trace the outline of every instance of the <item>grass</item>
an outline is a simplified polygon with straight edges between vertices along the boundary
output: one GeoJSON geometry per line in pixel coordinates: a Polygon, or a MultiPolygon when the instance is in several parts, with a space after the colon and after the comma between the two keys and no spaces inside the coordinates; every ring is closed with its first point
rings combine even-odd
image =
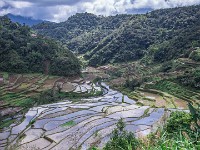
{"type": "Polygon", "coordinates": [[[147,108],[144,112],[143,117],[147,116],[150,109],[151,108],[147,108]]]}
{"type": "Polygon", "coordinates": [[[35,103],[34,99],[30,98],[24,98],[20,99],[16,99],[11,105],[17,107],[22,107],[27,108],[32,107],[35,103]]]}
{"type": "Polygon", "coordinates": [[[146,87],[144,88],[154,89],[162,91],[168,93],[184,100],[191,101],[189,100],[193,100],[192,97],[196,96],[194,97],[198,97],[196,98],[200,99],[200,96],[196,93],[178,84],[168,80],[163,80],[156,83],[157,84],[150,85],[146,85],[146,87]]]}
{"type": "Polygon", "coordinates": [[[5,93],[4,95],[0,97],[2,100],[8,100],[9,99],[18,97],[20,95],[17,93],[5,93]]]}
{"type": "Polygon", "coordinates": [[[3,78],[6,80],[10,79],[9,78],[9,74],[7,72],[3,72],[3,78]]]}
{"type": "Polygon", "coordinates": [[[175,112],[171,113],[170,117],[167,121],[167,123],[163,130],[161,131],[159,131],[155,134],[153,134],[149,135],[147,139],[143,143],[142,149],[155,150],[183,150],[181,149],[188,150],[198,150],[199,147],[200,149],[199,136],[198,131],[198,127],[193,125],[194,120],[191,114],[184,112],[175,112]],[[193,126],[193,128],[190,127],[193,126]]]}
{"type": "Polygon", "coordinates": [[[12,120],[1,121],[0,126],[0,128],[8,127],[9,126],[15,122],[15,119],[10,119],[12,120]]]}
{"type": "Polygon", "coordinates": [[[126,95],[131,99],[135,100],[136,101],[140,99],[140,98],[136,92],[131,90],[127,88],[121,87],[114,87],[114,89],[119,90],[122,94],[126,95]]]}
{"type": "Polygon", "coordinates": [[[44,76],[42,79],[37,82],[37,84],[41,84],[40,85],[44,83],[44,81],[48,79],[49,76],[44,76]]]}
{"type": "MultiPolygon", "coordinates": [[[[28,83],[21,83],[21,85],[17,88],[22,89],[24,89],[24,91],[20,92],[14,92],[4,91],[0,96],[0,100],[1,100],[11,105],[12,106],[24,107],[25,108],[31,107],[36,103],[35,99],[31,97],[27,97],[28,92],[30,84],[28,83]]],[[[34,84],[36,85],[40,85],[44,83],[44,81],[50,76],[45,76],[41,74],[37,74],[33,73],[34,74],[23,74],[25,77],[29,78],[30,81],[33,77],[41,77],[41,79],[34,84]]],[[[8,79],[9,75],[8,73],[4,72],[3,73],[3,77],[8,79]]]]}
{"type": "Polygon", "coordinates": [[[22,83],[18,88],[19,89],[24,89],[28,88],[31,84],[26,83],[22,83]]]}
{"type": "Polygon", "coordinates": [[[61,127],[68,127],[66,126],[70,127],[76,125],[76,124],[73,120],[68,122],[67,122],[61,125],[61,127]]]}
{"type": "Polygon", "coordinates": [[[35,119],[31,120],[32,121],[28,124],[33,125],[34,124],[36,120],[35,119]]]}
{"type": "Polygon", "coordinates": [[[93,95],[94,96],[99,96],[103,94],[103,93],[102,89],[101,91],[95,91],[93,95]]]}
{"type": "Polygon", "coordinates": [[[164,134],[163,132],[159,138],[157,138],[154,136],[155,139],[154,140],[152,139],[148,139],[153,141],[150,141],[146,142],[147,145],[144,144],[141,149],[146,150],[199,150],[197,149],[196,149],[198,145],[195,146],[192,141],[189,140],[185,137],[183,135],[180,131],[179,134],[174,135],[174,137],[173,138],[169,138],[166,132],[164,132],[164,134]],[[151,143],[148,143],[149,142],[151,143]]]}

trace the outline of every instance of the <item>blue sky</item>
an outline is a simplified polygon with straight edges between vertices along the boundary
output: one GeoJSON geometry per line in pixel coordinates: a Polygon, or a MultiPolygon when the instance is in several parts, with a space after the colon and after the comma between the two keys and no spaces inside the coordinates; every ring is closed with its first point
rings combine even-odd
{"type": "Polygon", "coordinates": [[[149,10],[159,9],[164,8],[171,8],[181,6],[186,6],[200,4],[200,0],[0,0],[0,16],[10,13],[23,16],[32,17],[36,19],[40,19],[57,22],[65,21],[67,18],[76,13],[86,12],[93,13],[97,15],[102,15],[106,16],[118,14],[135,13],[144,13],[149,10]]]}

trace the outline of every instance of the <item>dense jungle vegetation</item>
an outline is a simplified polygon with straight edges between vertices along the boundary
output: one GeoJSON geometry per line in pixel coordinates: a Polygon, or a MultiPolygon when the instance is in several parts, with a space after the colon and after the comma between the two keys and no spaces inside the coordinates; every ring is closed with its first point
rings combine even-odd
{"type": "Polygon", "coordinates": [[[84,58],[87,60],[89,65],[94,66],[102,65],[115,62],[126,62],[140,59],[147,55],[154,62],[162,62],[174,59],[180,57],[188,57],[191,53],[191,58],[198,60],[197,52],[190,53],[195,50],[193,49],[200,46],[200,20],[199,22],[200,14],[200,5],[195,6],[175,8],[156,10],[145,14],[129,15],[119,15],[106,17],[98,16],[88,13],[79,13],[70,17],[67,21],[59,23],[42,23],[34,26],[33,29],[46,36],[48,36],[58,40],[65,44],[68,49],[80,54],[84,54],[84,58]]]}
{"type": "Polygon", "coordinates": [[[14,23],[9,19],[5,16],[0,18],[0,70],[2,71],[20,73],[43,73],[55,75],[61,75],[66,76],[75,75],[80,73],[80,64],[77,58],[66,48],[57,42],[48,38],[35,34],[29,27],[25,25],[21,25],[18,23],[14,23]]]}

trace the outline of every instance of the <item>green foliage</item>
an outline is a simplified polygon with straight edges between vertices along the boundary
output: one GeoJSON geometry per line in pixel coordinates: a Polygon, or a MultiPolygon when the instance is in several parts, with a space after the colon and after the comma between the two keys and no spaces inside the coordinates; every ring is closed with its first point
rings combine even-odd
{"type": "Polygon", "coordinates": [[[15,103],[14,101],[11,105],[25,108],[28,108],[32,107],[35,103],[34,99],[32,98],[24,98],[22,99],[15,99],[15,103]]]}
{"type": "Polygon", "coordinates": [[[31,120],[32,121],[28,124],[33,125],[34,124],[36,120],[35,119],[31,120]]]}
{"type": "Polygon", "coordinates": [[[74,126],[76,123],[74,121],[71,121],[67,122],[61,125],[63,127],[70,126],[74,126]]]}
{"type": "Polygon", "coordinates": [[[166,128],[166,132],[173,134],[179,132],[181,130],[185,130],[189,128],[190,126],[190,124],[192,120],[192,118],[190,114],[185,112],[172,112],[168,121],[167,124],[166,128]]]}
{"type": "Polygon", "coordinates": [[[120,119],[117,124],[117,128],[115,130],[114,128],[113,134],[111,138],[111,142],[110,140],[103,149],[106,150],[133,150],[137,149],[137,147],[139,144],[138,140],[135,138],[132,132],[128,132],[124,129],[125,127],[125,125],[122,119],[120,119]]]}
{"type": "Polygon", "coordinates": [[[172,112],[169,119],[168,118],[167,123],[162,132],[158,131],[155,133],[150,134],[144,141],[140,141],[140,142],[133,137],[127,135],[131,134],[126,131],[124,131],[124,124],[122,120],[122,119],[118,121],[117,127],[118,128],[113,131],[113,136],[109,142],[106,145],[104,149],[109,150],[132,150],[136,149],[151,150],[180,150],[184,149],[191,150],[195,150],[199,148],[200,144],[198,141],[199,136],[189,128],[192,122],[192,115],[188,113],[179,111],[176,112],[172,112]],[[198,137],[195,140],[194,136],[198,137]]]}
{"type": "Polygon", "coordinates": [[[94,89],[92,90],[88,93],[89,92],[82,93],[68,92],[61,92],[57,95],[61,98],[70,98],[71,100],[75,100],[75,99],[79,100],[81,98],[87,98],[92,97],[99,96],[103,94],[103,93],[102,89],[101,91],[95,91],[94,89]]]}
{"type": "Polygon", "coordinates": [[[126,82],[124,86],[125,88],[129,88],[129,89],[133,90],[137,87],[139,87],[142,83],[143,82],[139,79],[133,79],[131,80],[126,80],[126,82]]]}
{"type": "MultiPolygon", "coordinates": [[[[198,144],[199,138],[199,133],[200,133],[199,129],[200,129],[198,124],[197,122],[196,113],[193,115],[189,113],[185,112],[172,112],[169,119],[168,120],[165,129],[166,133],[167,131],[168,137],[172,137],[175,135],[173,134],[178,134],[180,133],[191,142],[195,144],[198,144]],[[196,121],[196,125],[195,123],[196,121]]],[[[196,111],[194,108],[190,108],[192,111],[192,109],[196,111]]],[[[190,107],[193,107],[191,104],[190,107]]]]}
{"type": "Polygon", "coordinates": [[[200,61],[200,49],[198,47],[198,49],[191,52],[189,56],[189,58],[195,61],[200,61]]]}
{"type": "Polygon", "coordinates": [[[87,150],[100,150],[96,147],[92,147],[87,150]]]}
{"type": "Polygon", "coordinates": [[[161,72],[168,72],[171,68],[172,70],[173,65],[173,61],[167,61],[169,62],[164,62],[161,67],[161,72]]]}
{"type": "MultiPolygon", "coordinates": [[[[119,15],[106,17],[98,16],[88,13],[77,14],[70,17],[67,21],[60,23],[44,23],[34,26],[34,29],[43,34],[59,40],[71,50],[81,54],[85,54],[84,58],[88,60],[90,66],[96,66],[103,65],[109,63],[124,62],[136,60],[146,57],[143,61],[146,63],[157,62],[162,62],[171,60],[175,58],[184,57],[188,57],[192,48],[200,46],[200,42],[199,38],[200,34],[200,23],[199,19],[200,15],[200,5],[195,6],[168,9],[157,10],[146,14],[134,15],[119,15]]],[[[195,60],[197,55],[195,53],[195,60]]]]}
{"type": "Polygon", "coordinates": [[[162,91],[170,94],[180,98],[184,100],[188,100],[186,101],[193,99],[195,96],[197,100],[198,99],[200,98],[199,95],[192,91],[195,89],[190,90],[183,86],[178,84],[178,83],[168,80],[161,80],[159,81],[154,84],[150,84],[145,86],[145,88],[152,89],[154,89],[162,91]]]}
{"type": "Polygon", "coordinates": [[[199,131],[192,129],[193,121],[192,114],[186,112],[176,111],[177,112],[172,112],[168,120],[166,125],[161,133],[160,134],[159,130],[157,134],[151,134],[148,138],[148,142],[146,143],[142,143],[144,144],[142,148],[144,149],[153,150],[182,150],[180,149],[194,150],[198,149],[200,145],[199,141],[199,131]]]}
{"type": "Polygon", "coordinates": [[[122,103],[124,103],[124,94],[122,97],[122,103]]]}
{"type": "Polygon", "coordinates": [[[61,58],[56,58],[53,63],[52,62],[51,68],[50,70],[51,74],[55,75],[66,76],[70,76],[78,74],[76,73],[80,74],[80,65],[78,61],[78,60],[75,59],[75,56],[74,58],[70,57],[59,57],[61,58]]]}
{"type": "Polygon", "coordinates": [[[186,86],[191,87],[196,89],[200,89],[200,69],[198,68],[192,71],[185,71],[184,75],[177,77],[178,82],[183,85],[186,86]]]}
{"type": "Polygon", "coordinates": [[[69,49],[80,53],[85,53],[89,50],[91,50],[96,47],[101,40],[102,40],[108,35],[115,29],[119,27],[123,22],[129,19],[130,15],[121,15],[105,17],[101,16],[97,16],[93,14],[87,13],[77,13],[77,14],[70,17],[69,17],[67,21],[61,23],[55,24],[57,23],[42,23],[34,26],[33,28],[40,33],[44,34],[44,35],[52,37],[66,44],[69,49]]]}
{"type": "Polygon", "coordinates": [[[198,132],[200,132],[200,104],[198,104],[198,108],[196,108],[190,103],[188,103],[188,105],[190,112],[192,116],[192,118],[194,121],[198,129],[197,133],[198,132]]]}
{"type": "Polygon", "coordinates": [[[9,127],[11,124],[15,122],[15,119],[10,119],[12,120],[1,121],[0,128],[1,129],[5,127],[9,127]]]}
{"type": "Polygon", "coordinates": [[[4,72],[3,75],[4,80],[8,80],[9,75],[8,74],[7,72],[4,72]]]}
{"type": "Polygon", "coordinates": [[[58,91],[56,91],[52,89],[52,90],[43,91],[41,94],[35,97],[34,96],[34,101],[39,105],[51,103],[55,102],[61,99],[60,98],[60,97],[58,93],[56,92],[58,91]]]}
{"type": "Polygon", "coordinates": [[[45,73],[49,73],[57,75],[64,75],[66,76],[80,74],[80,65],[78,59],[70,52],[66,48],[62,46],[58,43],[48,38],[45,38],[41,36],[37,35],[32,36],[29,26],[19,25],[21,24],[11,22],[7,17],[3,16],[4,17],[0,17],[0,25],[2,28],[0,31],[0,70],[8,72],[27,73],[32,72],[45,73]],[[63,62],[61,67],[56,67],[60,62],[61,58],[63,62]],[[67,69],[64,73],[63,70],[67,68],[67,69]]]}
{"type": "Polygon", "coordinates": [[[120,70],[109,71],[107,72],[110,76],[115,77],[121,77],[123,73],[123,71],[119,69],[120,70]]]}
{"type": "Polygon", "coordinates": [[[177,133],[179,134],[174,134],[174,136],[173,137],[169,137],[167,133],[168,132],[163,132],[165,133],[162,133],[160,137],[156,138],[155,136],[154,139],[150,139],[152,140],[150,144],[147,146],[143,146],[142,149],[155,150],[196,150],[195,146],[192,141],[188,140],[186,137],[185,138],[181,132],[177,133]]]}

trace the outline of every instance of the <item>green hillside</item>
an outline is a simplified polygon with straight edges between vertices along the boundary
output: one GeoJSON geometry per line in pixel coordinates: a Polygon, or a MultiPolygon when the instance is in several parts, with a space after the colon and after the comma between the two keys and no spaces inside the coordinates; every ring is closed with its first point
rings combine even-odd
{"type": "Polygon", "coordinates": [[[75,75],[80,73],[80,65],[78,60],[68,49],[52,40],[48,38],[45,38],[34,33],[28,26],[24,26],[17,23],[13,23],[11,20],[6,17],[0,17],[0,69],[1,71],[21,73],[29,73],[33,72],[50,74],[67,76],[71,75],[75,75]]]}
{"type": "Polygon", "coordinates": [[[115,62],[124,62],[136,60],[143,58],[146,55],[151,56],[151,60],[160,62],[186,56],[191,52],[191,48],[199,46],[200,41],[199,38],[200,33],[199,31],[200,27],[199,26],[200,22],[198,18],[200,17],[200,5],[195,6],[175,8],[157,10],[146,14],[136,15],[119,15],[106,17],[98,16],[89,13],[77,14],[71,17],[67,21],[60,23],[45,23],[39,24],[33,27],[38,32],[56,39],[62,42],[71,50],[85,55],[84,57],[89,61],[89,65],[94,66],[102,65],[115,62]]]}
{"type": "Polygon", "coordinates": [[[131,15],[121,15],[105,17],[101,16],[97,16],[93,14],[87,13],[77,13],[77,14],[70,17],[67,21],[59,23],[42,23],[34,26],[33,29],[44,35],[49,36],[62,42],[67,45],[68,48],[73,51],[83,54],[91,50],[96,47],[99,43],[101,41],[106,37],[111,34],[114,30],[119,28],[123,23],[130,19],[131,15]]]}

